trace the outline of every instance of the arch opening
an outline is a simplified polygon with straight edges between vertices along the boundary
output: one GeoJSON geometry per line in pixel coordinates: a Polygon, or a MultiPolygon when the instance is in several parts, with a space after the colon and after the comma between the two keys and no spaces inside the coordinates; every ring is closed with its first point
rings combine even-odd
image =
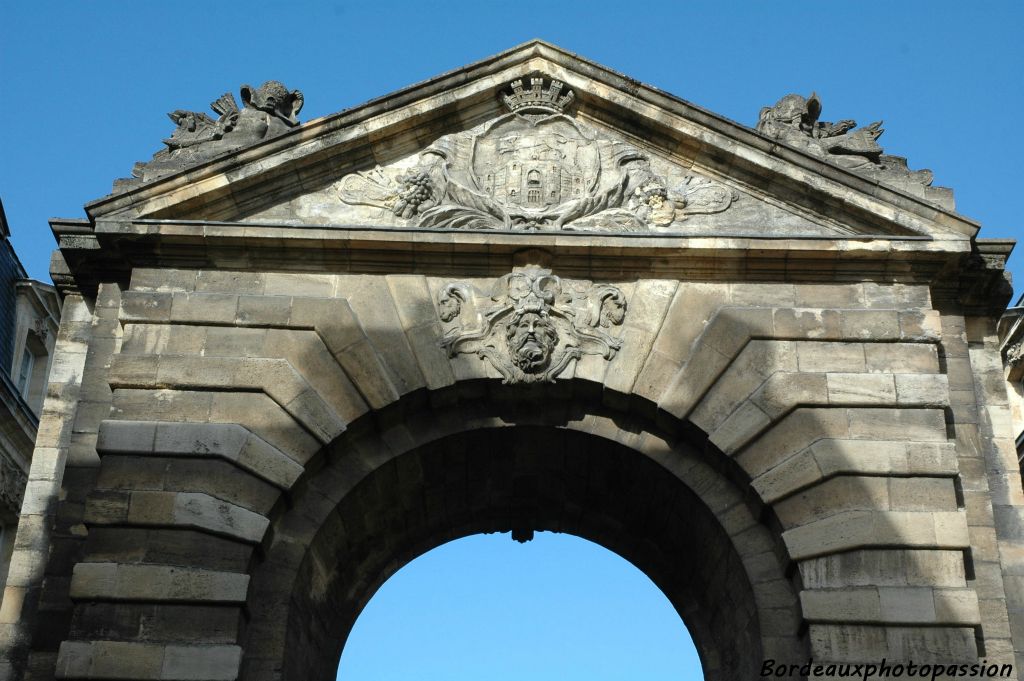
{"type": "Polygon", "coordinates": [[[698,681],[704,678],[694,644],[676,612],[655,585],[627,561],[593,543],[569,535],[540,532],[531,543],[515,544],[508,535],[476,535],[444,544],[404,566],[383,585],[359,615],[341,657],[337,681],[355,681],[417,678],[572,679],[612,679],[633,678],[698,681]]]}
{"type": "Polygon", "coordinates": [[[672,437],[662,448],[638,446],[651,431],[617,413],[618,436],[596,432],[590,416],[556,427],[542,404],[526,414],[520,401],[503,420],[470,418],[468,411],[509,407],[492,399],[467,410],[465,404],[426,408],[391,421],[376,417],[370,427],[351,430],[334,443],[294,492],[292,503],[275,521],[272,538],[260,563],[254,566],[249,601],[252,618],[244,640],[243,678],[334,679],[345,642],[360,613],[384,582],[410,561],[452,540],[479,534],[506,533],[527,541],[537,532],[563,533],[591,541],[629,561],[655,584],[682,619],[699,653],[705,680],[726,681],[755,678],[763,658],[798,659],[807,651],[799,627],[799,606],[777,533],[764,523],[758,501],[721,467],[709,465],[706,448],[672,437]]]}

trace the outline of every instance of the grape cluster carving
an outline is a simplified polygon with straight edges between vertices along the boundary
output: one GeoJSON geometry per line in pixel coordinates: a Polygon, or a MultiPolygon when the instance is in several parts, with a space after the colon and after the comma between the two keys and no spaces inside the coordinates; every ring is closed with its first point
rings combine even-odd
{"type": "Polygon", "coordinates": [[[432,199],[433,191],[431,180],[428,174],[422,171],[412,171],[398,178],[401,185],[393,210],[394,214],[404,219],[408,219],[432,206],[434,203],[432,199]]]}

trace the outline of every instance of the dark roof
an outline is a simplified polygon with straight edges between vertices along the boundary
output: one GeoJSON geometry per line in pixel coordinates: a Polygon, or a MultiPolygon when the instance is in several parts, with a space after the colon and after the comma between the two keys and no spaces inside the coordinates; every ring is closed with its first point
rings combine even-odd
{"type": "Polygon", "coordinates": [[[10,233],[6,216],[3,206],[2,199],[0,199],[0,234],[5,238],[10,238],[10,233]]]}

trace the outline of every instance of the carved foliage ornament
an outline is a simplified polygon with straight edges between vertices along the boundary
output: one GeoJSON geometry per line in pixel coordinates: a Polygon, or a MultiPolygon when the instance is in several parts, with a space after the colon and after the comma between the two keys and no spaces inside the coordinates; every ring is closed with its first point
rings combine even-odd
{"type": "Polygon", "coordinates": [[[382,208],[413,227],[500,230],[639,231],[666,228],[692,214],[724,212],[738,196],[726,186],[692,174],[669,179],[652,171],[649,157],[637,147],[598,132],[566,113],[576,96],[560,82],[533,77],[527,90],[522,81],[514,81],[500,99],[510,112],[470,131],[443,136],[420,154],[416,167],[400,172],[379,167],[347,176],[340,184],[340,198],[344,203],[382,208]]]}
{"type": "Polygon", "coordinates": [[[621,290],[613,286],[566,280],[552,274],[550,270],[528,265],[498,279],[488,295],[467,283],[456,282],[445,285],[438,296],[438,312],[446,327],[441,344],[451,358],[459,354],[475,354],[492,365],[501,375],[504,383],[552,382],[571,362],[585,355],[599,355],[608,360],[613,358],[621,345],[621,340],[610,335],[606,330],[623,322],[627,302],[621,290]]]}

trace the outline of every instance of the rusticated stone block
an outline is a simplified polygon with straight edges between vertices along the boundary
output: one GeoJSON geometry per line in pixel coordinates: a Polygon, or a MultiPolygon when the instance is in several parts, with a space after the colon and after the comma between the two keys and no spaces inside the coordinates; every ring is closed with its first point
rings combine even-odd
{"type": "Polygon", "coordinates": [[[108,641],[79,642],[75,641],[65,641],[61,646],[57,663],[57,678],[110,679],[161,679],[164,649],[158,645],[108,641]]]}
{"type": "Polygon", "coordinates": [[[230,322],[235,319],[238,301],[238,296],[229,294],[183,293],[173,293],[172,297],[170,319],[176,322],[197,322],[212,320],[230,322]]]}
{"type": "Polygon", "coordinates": [[[863,348],[867,370],[871,372],[881,372],[902,374],[913,373],[937,373],[939,368],[937,353],[937,346],[930,344],[906,343],[864,343],[863,348]]]}
{"type": "Polygon", "coordinates": [[[839,311],[831,309],[791,309],[783,308],[774,311],[773,320],[775,335],[781,338],[803,338],[819,340],[839,339],[843,337],[842,326],[842,317],[839,311]]]}
{"type": "Polygon", "coordinates": [[[71,598],[80,600],[91,599],[137,601],[177,601],[244,602],[249,581],[249,575],[158,565],[122,565],[115,563],[79,563],[75,567],[70,590],[71,598]]]}
{"type": "Polygon", "coordinates": [[[865,356],[867,344],[851,342],[802,342],[796,344],[799,370],[805,372],[842,372],[853,373],[865,371],[865,356]]]}
{"type": "Polygon", "coordinates": [[[925,654],[931,662],[957,663],[978,658],[974,629],[970,627],[883,626],[856,624],[812,624],[809,630],[811,654],[815,660],[842,662],[864,662],[885,659],[905,663],[910,660],[920,660],[925,654]]]}
{"type": "Polygon", "coordinates": [[[85,516],[86,522],[100,525],[125,524],[144,526],[161,526],[174,525],[199,529],[253,543],[259,542],[270,522],[263,516],[238,506],[202,493],[189,492],[133,491],[129,492],[98,492],[90,497],[85,516]]]}
{"type": "Polygon", "coordinates": [[[237,677],[242,650],[237,646],[199,645],[181,646],[108,641],[65,641],[61,646],[57,662],[57,678],[107,679],[134,679],[180,681],[234,681],[237,677]]]}
{"type": "Polygon", "coordinates": [[[238,678],[238,671],[241,658],[241,649],[237,646],[211,646],[196,645],[192,646],[166,646],[160,678],[168,680],[195,681],[205,680],[214,681],[232,681],[238,678]]]}
{"type": "Polygon", "coordinates": [[[799,568],[806,589],[841,589],[853,587],[880,586],[900,586],[956,588],[963,588],[967,586],[963,553],[955,550],[921,549],[862,549],[800,561],[799,568]]]}
{"type": "Polygon", "coordinates": [[[971,543],[968,537],[965,515],[961,512],[891,512],[858,510],[843,512],[784,532],[783,536],[790,554],[795,560],[871,546],[884,546],[897,544],[915,548],[967,548],[971,543]]]}

